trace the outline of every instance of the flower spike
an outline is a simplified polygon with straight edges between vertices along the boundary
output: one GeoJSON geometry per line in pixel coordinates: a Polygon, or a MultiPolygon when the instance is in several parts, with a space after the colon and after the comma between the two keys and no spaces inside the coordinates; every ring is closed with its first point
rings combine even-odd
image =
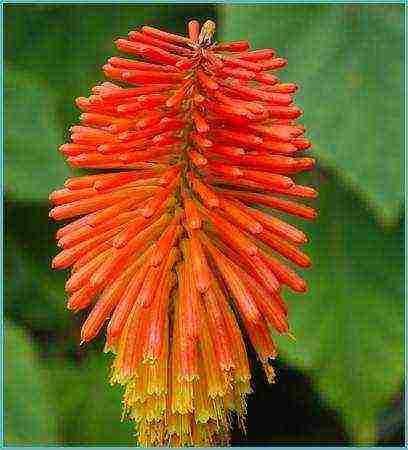
{"type": "Polygon", "coordinates": [[[214,42],[215,23],[209,20],[201,26],[195,19],[188,24],[186,37],[145,26],[114,42],[125,57],[111,57],[103,67],[105,75],[116,82],[105,82],[93,88],[89,96],[76,99],[81,112],[80,124],[70,127],[71,141],[59,147],[70,165],[100,172],[67,179],[63,188],[50,194],[52,220],[72,220],[58,231],[56,237],[61,251],[51,262],[54,269],[72,268],[66,287],[69,310],[91,309],[81,331],[81,343],[89,343],[106,327],[106,350],[114,352],[111,382],[124,386],[124,415],[135,422],[140,446],[209,446],[229,443],[233,415],[244,429],[247,396],[251,391],[251,377],[244,335],[256,352],[270,382],[276,378],[271,362],[277,355],[275,336],[281,334],[292,337],[283,296],[286,288],[299,293],[307,292],[306,282],[287,264],[287,260],[304,269],[312,263],[301,247],[309,241],[303,231],[274,215],[274,211],[310,220],[316,218],[316,210],[300,201],[317,197],[313,188],[296,184],[296,174],[313,169],[314,159],[306,156],[311,144],[304,136],[305,128],[296,121],[303,112],[292,103],[298,85],[281,82],[276,73],[288,63],[272,49],[251,50],[248,41],[221,43],[214,42]]]}

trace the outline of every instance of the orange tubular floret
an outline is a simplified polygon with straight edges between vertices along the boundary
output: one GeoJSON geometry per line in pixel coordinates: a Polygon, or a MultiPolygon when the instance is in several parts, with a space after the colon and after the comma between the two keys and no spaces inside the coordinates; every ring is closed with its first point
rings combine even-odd
{"type": "Polygon", "coordinates": [[[254,234],[262,233],[263,229],[261,224],[255,220],[251,218],[251,216],[247,214],[235,204],[233,202],[226,199],[222,199],[221,207],[233,220],[233,221],[238,223],[241,227],[254,234]]]}
{"type": "Polygon", "coordinates": [[[204,293],[207,291],[210,286],[211,282],[211,275],[205,255],[203,251],[202,245],[199,233],[195,231],[191,231],[190,235],[189,244],[189,253],[191,257],[191,261],[190,261],[192,269],[195,279],[195,284],[199,292],[204,293]]]}
{"type": "Polygon", "coordinates": [[[130,40],[147,44],[160,48],[179,55],[187,56],[191,56],[192,53],[190,49],[176,45],[173,44],[167,41],[150,36],[146,35],[146,33],[141,33],[133,31],[128,34],[130,40]]]}
{"type": "Polygon", "coordinates": [[[127,264],[129,256],[142,249],[145,243],[157,238],[160,232],[169,221],[169,217],[165,214],[153,223],[131,239],[129,241],[123,248],[115,249],[111,257],[106,260],[94,273],[90,281],[91,285],[98,286],[102,284],[112,276],[118,268],[127,264]]]}
{"type": "Polygon", "coordinates": [[[183,36],[180,36],[172,33],[168,33],[152,27],[148,26],[143,26],[142,29],[143,32],[156,38],[168,42],[172,42],[185,45],[189,45],[190,43],[189,39],[183,36]]]}
{"type": "Polygon", "coordinates": [[[177,325],[175,325],[177,335],[178,345],[176,345],[176,351],[178,350],[176,357],[177,360],[178,370],[176,370],[176,380],[182,381],[184,380],[188,381],[198,377],[197,354],[195,347],[195,343],[191,338],[191,333],[188,327],[185,325],[189,315],[188,312],[189,307],[188,303],[187,280],[187,271],[186,264],[182,264],[178,270],[179,289],[176,314],[178,315],[177,325]]]}
{"type": "Polygon", "coordinates": [[[289,213],[298,216],[302,218],[311,220],[317,217],[317,212],[312,208],[300,204],[292,201],[282,199],[272,196],[263,194],[255,193],[250,193],[242,191],[235,191],[229,190],[227,195],[232,195],[236,198],[240,199],[245,202],[252,203],[256,203],[289,213]]]}
{"type": "Polygon", "coordinates": [[[299,230],[295,227],[277,218],[267,214],[261,211],[252,208],[248,208],[244,205],[239,202],[236,202],[250,215],[260,222],[264,227],[279,235],[284,238],[289,240],[296,244],[305,244],[307,241],[307,236],[303,232],[299,230]]]}
{"type": "Polygon", "coordinates": [[[123,275],[119,277],[105,290],[90,314],[84,324],[81,331],[81,336],[82,342],[88,342],[94,338],[99,332],[104,323],[111,313],[119,301],[134,270],[134,265],[129,267],[127,271],[123,273],[123,275]]]}
{"type": "Polygon", "coordinates": [[[194,165],[198,167],[202,167],[206,166],[208,162],[206,158],[198,152],[197,152],[194,150],[190,150],[189,152],[189,156],[194,165]]]}
{"type": "Polygon", "coordinates": [[[174,190],[177,185],[178,181],[178,177],[176,177],[170,185],[160,193],[153,197],[149,199],[141,212],[142,216],[146,218],[153,216],[155,212],[169,198],[174,191],[174,190]]]}
{"type": "Polygon", "coordinates": [[[274,329],[280,333],[284,333],[288,332],[288,325],[286,317],[286,310],[280,304],[280,298],[278,294],[274,293],[271,299],[268,299],[268,293],[244,271],[237,269],[240,276],[253,296],[259,309],[267,323],[271,325],[274,329]]]}
{"type": "MultiPolygon", "coordinates": [[[[101,191],[110,189],[118,187],[133,181],[140,180],[149,180],[150,178],[153,182],[153,176],[156,175],[154,171],[148,172],[145,171],[140,173],[134,172],[127,172],[119,173],[115,176],[105,181],[106,180],[95,181],[93,186],[97,191],[101,191]]],[[[147,184],[147,181],[143,183],[147,184]]]]}
{"type": "Polygon", "coordinates": [[[197,78],[201,84],[204,89],[212,91],[213,90],[217,90],[219,86],[216,82],[207,76],[204,71],[200,70],[197,70],[197,78]]]}
{"type": "MultiPolygon", "coordinates": [[[[186,294],[188,298],[187,304],[186,315],[186,324],[187,332],[190,337],[195,340],[199,337],[200,320],[199,319],[199,311],[200,295],[196,286],[196,280],[194,276],[193,270],[191,265],[186,267],[186,287],[186,294]]],[[[189,255],[189,249],[183,249],[185,253],[185,259],[188,259],[189,255]]]]}
{"type": "Polygon", "coordinates": [[[175,65],[179,58],[166,51],[160,49],[156,47],[135,42],[123,39],[118,39],[115,43],[118,49],[126,53],[132,54],[138,56],[145,57],[149,60],[155,63],[164,64],[175,65]]]}
{"type": "Polygon", "coordinates": [[[166,319],[170,293],[172,286],[171,278],[168,272],[161,280],[161,281],[156,292],[154,301],[155,303],[155,314],[152,314],[146,341],[145,343],[144,356],[144,361],[157,361],[161,356],[164,345],[165,338],[165,330],[167,321],[166,319]]]}
{"type": "Polygon", "coordinates": [[[87,252],[75,258],[75,262],[72,265],[72,271],[76,271],[83,266],[93,259],[102,252],[106,250],[111,248],[112,240],[108,238],[107,240],[103,242],[96,245],[87,252]]]}
{"type": "Polygon", "coordinates": [[[115,249],[119,249],[125,247],[132,238],[136,236],[138,232],[146,228],[146,226],[151,224],[151,218],[149,221],[147,218],[141,217],[139,211],[137,216],[134,220],[128,221],[127,226],[125,229],[116,235],[112,243],[112,245],[115,249]]]}
{"type": "Polygon", "coordinates": [[[199,195],[205,205],[210,208],[215,208],[219,207],[219,200],[216,194],[209,188],[197,178],[195,177],[189,171],[188,178],[194,191],[199,195]]]}
{"type": "Polygon", "coordinates": [[[221,308],[225,323],[226,329],[230,338],[232,353],[234,360],[235,371],[237,378],[241,381],[250,379],[249,370],[249,366],[244,341],[235,317],[229,306],[225,296],[218,285],[218,283],[214,283],[213,288],[219,304],[221,308]]]}
{"type": "Polygon", "coordinates": [[[80,289],[80,287],[88,283],[93,273],[100,264],[108,255],[112,251],[109,249],[107,249],[82,267],[77,271],[73,273],[66,283],[65,288],[66,292],[72,293],[80,289]]]}
{"type": "Polygon", "coordinates": [[[99,211],[99,210],[85,217],[85,224],[95,227],[108,221],[116,217],[121,212],[134,210],[136,206],[137,207],[144,204],[146,200],[145,198],[140,200],[136,197],[131,196],[131,198],[127,198],[111,206],[106,207],[99,211]]]}
{"type": "Polygon", "coordinates": [[[183,196],[184,206],[185,210],[186,220],[188,227],[193,230],[201,228],[201,223],[202,223],[200,214],[199,214],[195,201],[190,198],[184,192],[183,196]]]}
{"type": "Polygon", "coordinates": [[[304,112],[293,103],[298,85],[281,81],[275,74],[288,63],[272,49],[249,50],[249,41],[215,43],[215,23],[208,19],[202,26],[194,19],[188,23],[187,37],[144,26],[115,41],[118,50],[129,55],[109,57],[101,69],[112,81],[93,86],[88,95],[75,100],[81,112],[80,123],[70,128],[70,140],[58,149],[71,166],[102,171],[67,179],[63,188],[54,191],[49,198],[53,206],[49,214],[54,220],[72,220],[59,229],[55,236],[62,251],[51,261],[54,269],[72,268],[65,287],[69,297],[66,307],[73,311],[91,309],[81,331],[81,344],[93,340],[107,323],[105,350],[115,353],[111,381],[124,385],[124,415],[137,423],[138,444],[146,447],[228,445],[234,414],[243,429],[246,411],[246,397],[251,391],[251,377],[244,337],[248,337],[271,383],[275,377],[271,361],[278,353],[272,334],[289,334],[288,309],[283,300],[286,288],[299,293],[307,292],[307,284],[288,264],[308,268],[312,262],[300,248],[309,241],[304,232],[274,215],[274,211],[312,220],[318,213],[301,199],[315,199],[317,190],[295,182],[298,173],[313,170],[316,161],[307,154],[312,144],[304,135],[306,130],[297,120],[304,112]]]}
{"type": "Polygon", "coordinates": [[[188,32],[190,40],[195,43],[199,40],[198,39],[200,31],[200,25],[198,21],[194,20],[193,20],[188,23],[188,32]]]}
{"type": "Polygon", "coordinates": [[[119,336],[122,330],[140,290],[150,265],[146,262],[138,271],[137,275],[132,280],[129,284],[113,314],[108,325],[107,332],[107,341],[111,344],[115,338],[119,336]]]}
{"type": "Polygon", "coordinates": [[[225,327],[225,323],[217,297],[213,288],[211,288],[206,293],[204,297],[204,303],[208,315],[210,332],[212,336],[214,348],[218,358],[219,364],[221,369],[226,371],[235,368],[235,366],[231,352],[231,341],[228,335],[225,327]]]}
{"type": "Polygon", "coordinates": [[[72,265],[73,265],[76,260],[83,256],[87,254],[97,247],[101,248],[100,245],[104,244],[113,236],[118,232],[115,228],[114,230],[109,230],[90,239],[89,239],[59,253],[52,261],[52,267],[55,269],[60,269],[67,268],[72,265]]]}
{"type": "Polygon", "coordinates": [[[259,255],[250,256],[234,251],[220,240],[215,238],[211,233],[207,233],[213,239],[216,244],[218,249],[222,251],[226,256],[250,273],[252,277],[265,287],[270,293],[275,293],[279,291],[281,284],[267,263],[263,261],[259,255]]]}
{"type": "Polygon", "coordinates": [[[263,70],[261,65],[255,63],[248,60],[243,59],[239,58],[223,58],[223,62],[228,66],[241,68],[256,72],[259,72],[263,70]]]}
{"type": "Polygon", "coordinates": [[[195,109],[192,113],[192,118],[198,132],[203,133],[208,132],[210,128],[208,124],[205,120],[203,116],[196,110],[195,109]]]}
{"type": "Polygon", "coordinates": [[[155,266],[159,265],[163,260],[169,252],[182,232],[182,227],[178,224],[179,220],[179,216],[176,216],[173,220],[169,227],[165,231],[157,242],[155,248],[155,253],[151,260],[151,264],[155,266]]]}
{"type": "Polygon", "coordinates": [[[224,51],[233,52],[243,52],[249,49],[250,45],[247,41],[235,41],[237,42],[233,42],[221,44],[217,44],[214,49],[215,51],[220,52],[224,51]]]}
{"type": "Polygon", "coordinates": [[[174,264],[178,258],[178,250],[172,247],[168,253],[165,258],[158,267],[150,267],[138,296],[138,301],[141,306],[147,307],[151,302],[156,291],[158,282],[169,272],[170,272],[174,264]]]}
{"type": "Polygon", "coordinates": [[[257,254],[258,248],[256,244],[248,237],[237,227],[217,214],[216,214],[203,208],[201,210],[206,218],[208,218],[211,224],[214,228],[216,232],[220,237],[224,241],[228,242],[240,252],[244,254],[249,256],[253,256],[257,254]]]}
{"type": "Polygon", "coordinates": [[[310,258],[305,254],[299,250],[296,246],[285,241],[281,239],[269,231],[264,229],[257,237],[265,243],[271,248],[279,253],[286,258],[290,260],[296,264],[301,267],[310,267],[311,263],[310,258]]]}
{"type": "Polygon", "coordinates": [[[297,275],[294,271],[271,256],[267,255],[263,252],[261,255],[262,259],[268,264],[271,269],[276,275],[279,280],[283,283],[287,285],[292,289],[297,292],[307,292],[307,286],[303,279],[297,275]]]}
{"type": "Polygon", "coordinates": [[[77,311],[85,308],[89,306],[97,292],[96,289],[87,284],[85,284],[82,288],[74,292],[69,298],[67,304],[67,308],[72,311],[77,311]]]}
{"type": "Polygon", "coordinates": [[[217,250],[215,246],[210,243],[202,232],[200,236],[205,244],[206,248],[214,260],[217,267],[220,271],[223,278],[237,302],[237,304],[245,318],[251,322],[257,323],[261,317],[253,298],[246,287],[241,281],[238,275],[236,265],[217,250]]]}
{"type": "MultiPolygon", "coordinates": [[[[154,64],[117,57],[110,57],[107,62],[112,66],[132,70],[134,69],[139,70],[151,70],[161,72],[177,72],[173,67],[154,64]]],[[[130,89],[113,89],[103,90],[99,93],[104,100],[109,100],[131,96],[127,94],[132,93],[132,96],[147,94],[148,93],[161,91],[152,86],[141,87],[130,89]]]]}

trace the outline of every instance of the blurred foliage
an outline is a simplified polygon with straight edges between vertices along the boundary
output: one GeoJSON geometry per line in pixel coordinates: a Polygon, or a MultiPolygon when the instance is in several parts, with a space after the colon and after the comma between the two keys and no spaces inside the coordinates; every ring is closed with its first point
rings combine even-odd
{"type": "Polygon", "coordinates": [[[57,101],[53,92],[44,81],[37,80],[31,72],[6,66],[5,75],[5,115],[4,120],[8,123],[13,125],[5,129],[5,147],[14,150],[5,154],[5,163],[8,168],[6,175],[6,185],[7,193],[17,200],[26,201],[44,201],[51,189],[59,184],[61,179],[67,178],[70,173],[69,168],[64,164],[58,152],[46,152],[50,148],[56,149],[59,145],[62,139],[61,127],[57,121],[56,112],[57,101]],[[28,172],[32,176],[27,176],[28,172]]]}
{"type": "Polygon", "coordinates": [[[359,200],[341,189],[330,179],[321,179],[319,184],[320,194],[319,208],[320,212],[319,224],[317,228],[311,224],[306,227],[311,243],[308,252],[314,262],[314,268],[306,275],[310,288],[309,295],[296,297],[290,294],[291,324],[298,343],[284,341],[280,342],[282,353],[289,361],[309,374],[315,386],[329,405],[341,412],[346,429],[351,433],[354,442],[369,444],[377,440],[376,426],[380,413],[392,399],[399,388],[404,375],[404,268],[404,232],[402,224],[392,232],[385,232],[378,228],[359,200]]]}
{"type": "Polygon", "coordinates": [[[111,54],[116,54],[112,40],[145,23],[183,34],[187,19],[219,17],[218,39],[250,39],[254,48],[274,46],[290,63],[282,78],[301,84],[298,102],[305,110],[305,119],[321,168],[304,181],[320,189],[319,218],[315,223],[298,223],[311,235],[306,250],[312,257],[315,267],[304,275],[310,284],[310,293],[303,296],[288,295],[295,343],[279,339],[282,355],[276,386],[267,386],[255,361],[257,391],[249,400],[248,436],[235,434],[233,443],[363,443],[386,442],[388,422],[397,423],[403,411],[394,404],[400,394],[403,377],[403,310],[404,224],[401,215],[403,203],[402,81],[403,11],[399,6],[364,5],[218,5],[126,5],[6,5],[4,9],[5,29],[5,142],[6,180],[5,313],[8,318],[5,343],[5,411],[6,444],[133,445],[132,424],[121,422],[120,388],[107,386],[108,358],[101,354],[103,340],[99,339],[84,349],[78,347],[80,324],[85,314],[73,315],[64,309],[64,273],[52,273],[48,264],[57,251],[53,240],[57,225],[48,220],[47,193],[62,184],[69,171],[56,149],[70,124],[75,123],[78,113],[73,100],[104,79],[100,68],[111,54]]]}
{"type": "Polygon", "coordinates": [[[4,371],[5,396],[4,401],[6,406],[4,420],[5,433],[4,438],[6,445],[16,445],[27,444],[38,445],[51,444],[57,441],[57,415],[53,403],[49,386],[50,380],[48,374],[40,363],[36,348],[30,342],[25,331],[7,321],[4,328],[4,349],[7,356],[5,360],[4,371]]]}
{"type": "Polygon", "coordinates": [[[65,274],[61,272],[52,273],[50,267],[51,256],[56,253],[53,240],[55,227],[48,219],[46,206],[30,206],[18,207],[10,202],[7,207],[5,246],[5,277],[8,281],[4,287],[5,302],[4,306],[6,315],[38,332],[57,333],[64,333],[70,326],[71,320],[68,311],[61,311],[61,294],[64,287],[65,274]],[[29,222],[32,226],[26,226],[29,222]]]}
{"type": "Polygon", "coordinates": [[[61,442],[65,445],[74,445],[135,446],[136,442],[134,435],[134,424],[129,421],[120,422],[122,414],[122,391],[117,387],[113,388],[107,383],[109,362],[105,356],[98,352],[92,350],[79,362],[74,362],[62,356],[52,355],[49,363],[50,373],[59,381],[56,385],[56,397],[62,400],[58,407],[58,416],[60,420],[61,432],[61,442]],[[68,391],[66,386],[70,386],[68,391]]]}

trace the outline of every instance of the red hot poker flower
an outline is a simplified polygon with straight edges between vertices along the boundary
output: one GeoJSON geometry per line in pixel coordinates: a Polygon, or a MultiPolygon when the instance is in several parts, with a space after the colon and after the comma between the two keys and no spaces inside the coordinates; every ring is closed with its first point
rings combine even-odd
{"type": "Polygon", "coordinates": [[[309,258],[300,248],[308,239],[302,231],[271,214],[270,209],[311,220],[317,215],[313,209],[298,200],[316,197],[316,190],[295,183],[294,175],[313,168],[314,159],[303,155],[311,143],[303,136],[306,129],[295,121],[303,112],[292,103],[297,85],[280,81],[274,73],[286,65],[286,59],[277,57],[272,49],[250,51],[247,41],[217,44],[212,41],[215,25],[208,20],[201,29],[197,21],[188,23],[188,38],[146,26],[115,42],[118,49],[130,57],[111,57],[103,67],[105,74],[118,83],[105,82],[93,88],[90,97],[77,99],[81,124],[71,127],[71,142],[61,146],[61,151],[73,167],[99,169],[99,173],[66,180],[64,187],[49,196],[54,206],[49,215],[56,220],[75,219],[58,231],[57,240],[62,250],[53,260],[54,269],[71,268],[72,273],[66,284],[69,310],[92,309],[82,328],[82,343],[94,340],[106,323],[106,348],[115,352],[112,381],[124,385],[124,410],[136,423],[139,441],[144,446],[210,445],[228,442],[233,413],[243,425],[246,395],[250,393],[250,375],[243,330],[256,351],[270,381],[275,380],[271,360],[277,356],[274,334],[289,334],[287,309],[281,295],[285,286],[296,292],[306,292],[306,283],[285,261],[304,268],[310,266],[309,258]]]}

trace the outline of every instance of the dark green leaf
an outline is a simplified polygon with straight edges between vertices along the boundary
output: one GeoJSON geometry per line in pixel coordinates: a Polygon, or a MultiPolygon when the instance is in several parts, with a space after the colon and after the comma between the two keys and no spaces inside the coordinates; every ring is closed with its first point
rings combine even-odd
{"type": "Polygon", "coordinates": [[[11,67],[6,67],[5,76],[5,163],[6,171],[5,176],[6,192],[14,199],[21,201],[47,201],[49,192],[58,187],[69,174],[69,170],[56,149],[62,140],[62,129],[56,118],[56,99],[44,81],[40,80],[30,72],[21,70],[11,67]]]}
{"type": "Polygon", "coordinates": [[[128,421],[121,423],[122,409],[122,391],[119,386],[109,386],[109,367],[112,361],[112,356],[108,357],[100,352],[96,353],[85,348],[77,351],[85,358],[78,364],[62,358],[50,358],[50,370],[53,375],[53,385],[56,390],[56,396],[60,399],[58,409],[60,423],[65,445],[112,445],[133,446],[137,444],[134,434],[134,424],[128,421]]]}
{"type": "Polygon", "coordinates": [[[5,311],[9,317],[22,322],[36,332],[67,333],[74,323],[70,312],[66,310],[65,305],[64,281],[66,273],[52,271],[50,267],[51,257],[57,253],[56,246],[53,240],[56,226],[48,218],[46,207],[31,207],[19,205],[7,204],[5,252],[5,277],[8,281],[4,287],[5,311]]]}
{"type": "Polygon", "coordinates": [[[367,201],[383,224],[394,224],[398,222],[403,200],[404,134],[403,91],[404,69],[404,10],[402,5],[224,5],[219,7],[220,15],[220,40],[250,40],[254,48],[276,48],[279,55],[289,59],[288,69],[282,73],[282,80],[299,83],[302,89],[297,98],[299,104],[305,111],[304,120],[315,146],[314,154],[318,156],[319,163],[337,173],[346,185],[361,194],[363,201],[367,201]]]}
{"type": "Polygon", "coordinates": [[[6,320],[5,325],[5,335],[4,348],[5,352],[4,383],[5,389],[4,406],[5,418],[4,416],[5,445],[42,445],[58,443],[56,413],[49,387],[50,380],[48,374],[41,366],[38,354],[26,332],[6,320]]]}
{"type": "Polygon", "coordinates": [[[404,375],[404,292],[403,288],[404,246],[403,224],[394,232],[381,231],[356,198],[340,189],[331,180],[321,181],[320,216],[317,223],[306,226],[312,242],[305,249],[311,256],[315,266],[305,275],[310,285],[310,292],[302,296],[289,295],[292,329],[297,339],[296,343],[280,340],[283,355],[292,364],[305,370],[312,378],[316,388],[331,407],[335,407],[341,412],[346,429],[350,432],[354,442],[372,444],[378,439],[376,431],[380,415],[399,390],[404,375]]]}

